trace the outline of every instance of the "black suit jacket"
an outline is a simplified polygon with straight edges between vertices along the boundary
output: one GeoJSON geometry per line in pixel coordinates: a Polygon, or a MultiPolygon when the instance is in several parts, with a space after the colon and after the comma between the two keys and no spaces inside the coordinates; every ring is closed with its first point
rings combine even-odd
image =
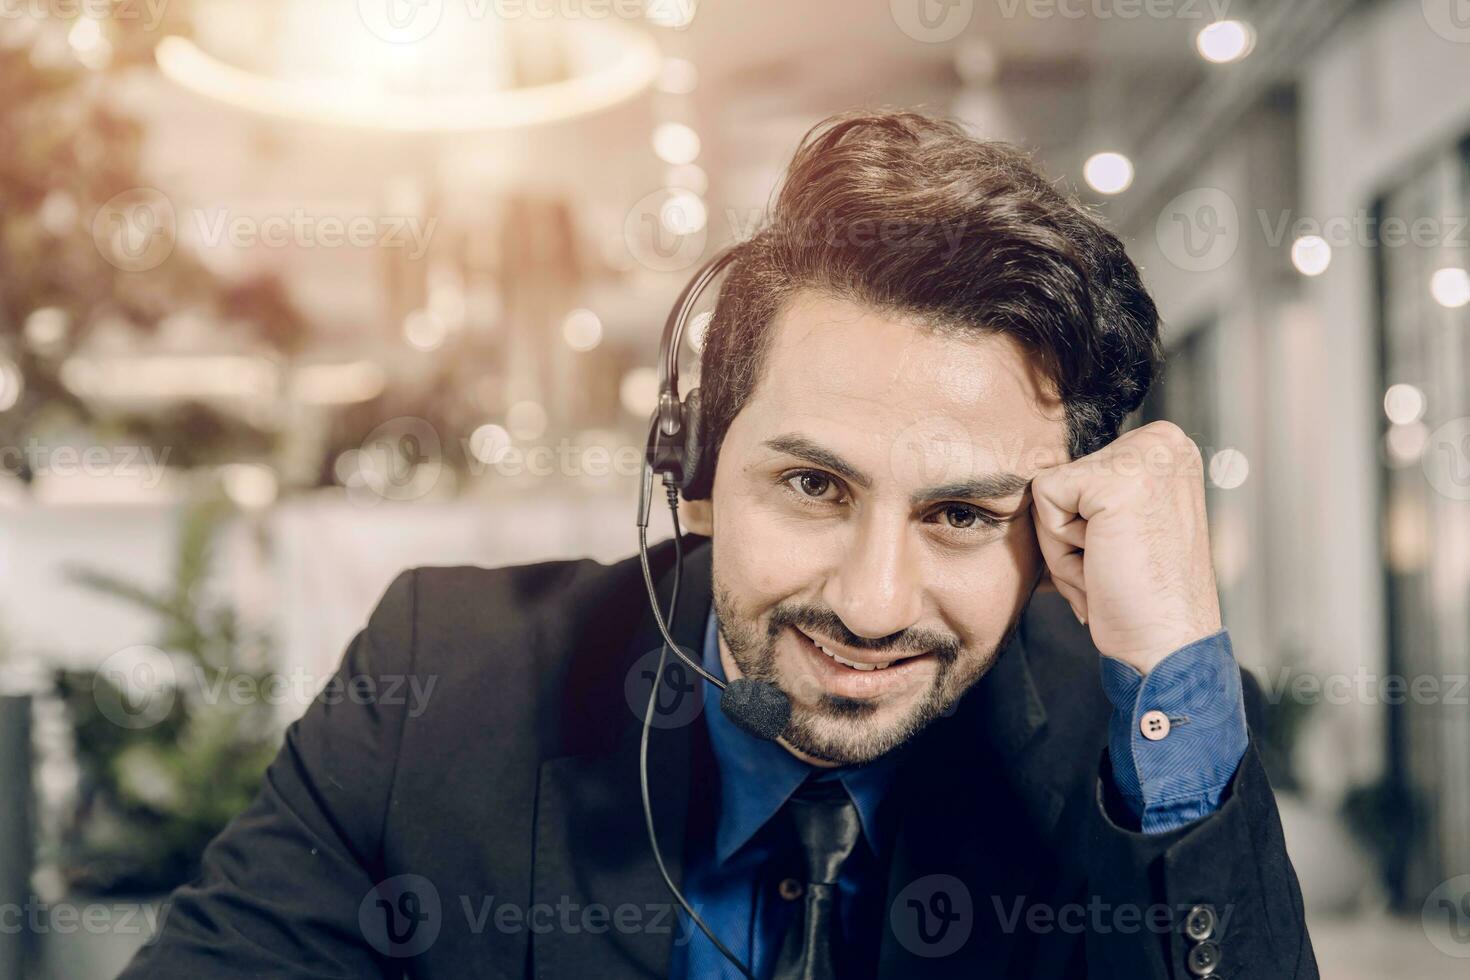
{"type": "MultiPolygon", "coordinates": [[[[290,729],[255,801],[206,849],[201,877],[173,894],[162,934],[124,973],[126,980],[149,978],[571,977],[635,978],[666,975],[678,929],[644,834],[637,769],[639,722],[624,686],[639,653],[658,647],[637,556],[608,567],[585,559],[501,568],[418,568],[399,575],[346,651],[336,681],[290,729]],[[426,703],[414,703],[405,678],[433,689],[426,703]]],[[[1031,600],[1011,644],[953,712],[919,735],[885,806],[896,828],[877,969],[880,977],[1049,977],[1192,978],[1188,958],[1200,943],[1180,923],[1200,905],[1214,911],[1215,977],[1260,979],[1317,976],[1296,877],[1287,856],[1273,797],[1253,741],[1218,812],[1177,832],[1144,836],[1119,823],[1105,749],[1109,705],[1101,692],[1097,650],[1058,595],[1041,592],[1031,600]]],[[[652,730],[649,765],[661,844],[676,881],[687,828],[719,805],[704,721],[652,730]]],[[[710,603],[710,540],[689,534],[676,638],[697,652],[710,603]]],[[[664,599],[670,594],[672,543],[654,546],[650,559],[664,599]]]]}

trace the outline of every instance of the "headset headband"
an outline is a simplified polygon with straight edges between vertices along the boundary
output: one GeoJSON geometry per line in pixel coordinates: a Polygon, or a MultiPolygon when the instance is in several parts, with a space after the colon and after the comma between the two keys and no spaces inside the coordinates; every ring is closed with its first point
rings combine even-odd
{"type": "Polygon", "coordinates": [[[711,281],[728,265],[735,255],[735,249],[731,246],[715,256],[699,269],[682,290],[666,322],[661,341],[659,355],[659,397],[657,421],[663,436],[675,436],[683,426],[678,383],[678,357],[683,336],[692,310],[711,281]]]}

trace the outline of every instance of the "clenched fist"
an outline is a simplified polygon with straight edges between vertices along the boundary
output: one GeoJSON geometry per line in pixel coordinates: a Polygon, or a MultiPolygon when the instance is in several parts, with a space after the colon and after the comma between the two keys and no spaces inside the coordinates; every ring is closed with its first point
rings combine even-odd
{"type": "Polygon", "coordinates": [[[1038,471],[1032,482],[1032,514],[1040,547],[1052,582],[1087,626],[1098,650],[1147,674],[1157,663],[1177,649],[1222,629],[1207,526],[1201,455],[1197,446],[1176,424],[1160,420],[1130,431],[1095,453],[1038,471]]]}

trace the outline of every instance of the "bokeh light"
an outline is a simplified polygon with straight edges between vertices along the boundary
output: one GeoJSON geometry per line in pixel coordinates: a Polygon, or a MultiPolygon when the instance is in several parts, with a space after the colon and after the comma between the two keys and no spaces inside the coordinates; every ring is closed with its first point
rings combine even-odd
{"type": "Polygon", "coordinates": [[[1130,159],[1121,153],[1109,151],[1097,153],[1088,158],[1083,169],[1084,178],[1088,185],[1099,193],[1110,195],[1121,193],[1132,184],[1134,177],[1134,168],[1130,159]]]}
{"type": "Polygon", "coordinates": [[[603,336],[603,326],[599,317],[593,311],[580,307],[570,312],[563,321],[562,331],[565,342],[575,351],[584,352],[593,350],[600,344],[603,336]]]}
{"type": "Polygon", "coordinates": [[[1293,266],[1302,274],[1309,277],[1318,276],[1325,272],[1331,263],[1332,255],[1332,248],[1322,237],[1315,235],[1305,235],[1298,238],[1293,242],[1290,253],[1293,266]]]}
{"type": "Polygon", "coordinates": [[[1212,23],[1202,28],[1196,36],[1196,50],[1203,59],[1214,64],[1225,64],[1242,60],[1250,54],[1255,45],[1255,31],[1249,24],[1239,20],[1228,19],[1212,23]]]}

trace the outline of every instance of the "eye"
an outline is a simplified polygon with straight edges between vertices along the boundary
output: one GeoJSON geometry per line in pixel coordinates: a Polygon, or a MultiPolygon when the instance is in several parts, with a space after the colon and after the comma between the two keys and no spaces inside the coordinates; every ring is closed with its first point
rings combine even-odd
{"type": "Polygon", "coordinates": [[[941,518],[937,523],[942,523],[946,526],[958,530],[979,530],[1004,526],[1006,521],[988,513],[972,505],[961,503],[953,503],[945,505],[934,513],[941,518]]]}
{"type": "Polygon", "coordinates": [[[837,503],[840,497],[827,497],[828,491],[840,488],[837,480],[824,472],[813,470],[799,470],[782,475],[781,482],[803,503],[810,504],[837,503]]]}

